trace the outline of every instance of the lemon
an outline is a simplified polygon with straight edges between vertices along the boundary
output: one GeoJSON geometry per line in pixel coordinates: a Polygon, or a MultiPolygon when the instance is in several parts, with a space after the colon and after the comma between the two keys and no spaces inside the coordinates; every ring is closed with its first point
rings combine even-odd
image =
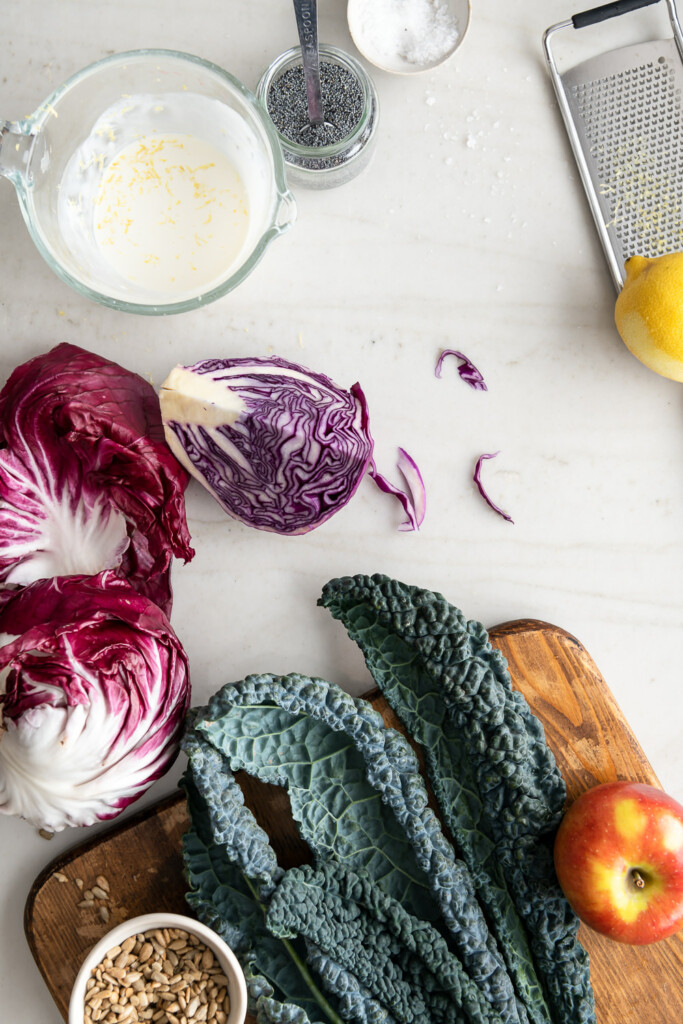
{"type": "Polygon", "coordinates": [[[683,382],[683,251],[651,258],[635,255],[625,262],[626,279],[615,306],[615,320],[618,332],[628,348],[642,363],[662,376],[683,382]]]}

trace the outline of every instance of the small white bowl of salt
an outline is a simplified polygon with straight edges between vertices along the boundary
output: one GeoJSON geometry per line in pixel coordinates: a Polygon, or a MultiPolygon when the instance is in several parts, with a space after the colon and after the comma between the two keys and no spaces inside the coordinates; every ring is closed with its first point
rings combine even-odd
{"type": "Polygon", "coordinates": [[[450,57],[460,45],[469,25],[471,10],[470,0],[348,0],[347,14],[349,30],[354,43],[360,54],[379,69],[393,73],[410,74],[434,69],[450,57]]]}

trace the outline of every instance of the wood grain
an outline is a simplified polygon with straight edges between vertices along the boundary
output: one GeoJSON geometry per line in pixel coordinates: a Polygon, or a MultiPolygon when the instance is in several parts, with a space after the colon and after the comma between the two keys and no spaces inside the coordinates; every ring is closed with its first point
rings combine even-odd
{"type": "MultiPolygon", "coordinates": [[[[184,796],[176,793],[162,803],[131,818],[56,859],[41,874],[30,891],[25,910],[25,931],[33,956],[59,1010],[66,1020],[70,989],[84,954],[115,923],[148,911],[163,909],[188,914],[179,842],[187,824],[184,796]],[[110,899],[89,908],[78,908],[82,895],[77,879],[88,889],[102,874],[110,883],[110,899]],[[100,907],[107,907],[109,922],[102,921],[100,907]]],[[[522,692],[541,722],[567,785],[570,801],[589,786],[620,778],[659,784],[653,771],[598,670],[583,646],[563,629],[535,620],[519,620],[491,629],[490,638],[507,659],[513,685],[522,692]]],[[[582,927],[580,936],[591,957],[591,971],[599,1024],[671,1024],[683,1020],[683,937],[679,936],[647,947],[631,947],[614,943],[582,927]]],[[[271,836],[281,865],[301,864],[309,855],[292,822],[287,794],[282,788],[265,785],[239,773],[246,801],[271,836]]],[[[379,694],[367,695],[390,725],[399,724],[379,694]]]]}
{"type": "MultiPolygon", "coordinates": [[[[618,779],[631,779],[659,786],[658,780],[599,671],[581,644],[569,632],[529,619],[504,624],[492,632],[492,639],[507,659],[513,685],[522,691],[535,715],[543,722],[547,739],[567,785],[569,802],[590,786],[618,779]]],[[[672,1024],[683,1019],[683,934],[647,947],[619,945],[582,926],[578,936],[589,953],[598,1024],[672,1024]]]]}

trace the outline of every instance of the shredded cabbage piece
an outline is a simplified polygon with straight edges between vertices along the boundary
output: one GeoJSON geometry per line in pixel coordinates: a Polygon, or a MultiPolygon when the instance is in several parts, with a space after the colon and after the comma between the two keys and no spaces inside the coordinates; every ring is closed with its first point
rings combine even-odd
{"type": "Polygon", "coordinates": [[[481,480],[481,467],[484,460],[495,458],[501,452],[497,451],[492,453],[482,454],[477,461],[473,475],[473,479],[480,493],[488,505],[499,515],[510,523],[515,523],[510,515],[497,505],[493,501],[487,493],[481,480]]]}
{"type": "Polygon", "coordinates": [[[476,390],[488,390],[482,374],[466,355],[461,352],[454,349],[443,349],[437,361],[434,372],[437,378],[441,378],[443,362],[447,356],[453,356],[461,361],[458,367],[458,372],[461,378],[471,387],[476,390]]]}
{"type": "Polygon", "coordinates": [[[426,510],[426,491],[423,479],[417,464],[413,459],[404,449],[399,447],[398,452],[397,467],[406,481],[407,490],[403,490],[395,486],[382,474],[378,471],[374,458],[369,461],[368,473],[380,490],[397,498],[402,506],[408,518],[399,526],[399,530],[405,532],[419,529],[423,522],[426,510]]]}

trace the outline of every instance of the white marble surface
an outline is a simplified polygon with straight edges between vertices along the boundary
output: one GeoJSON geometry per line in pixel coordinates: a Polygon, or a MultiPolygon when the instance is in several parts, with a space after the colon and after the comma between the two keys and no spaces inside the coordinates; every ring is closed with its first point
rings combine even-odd
{"type": "MultiPolygon", "coordinates": [[[[410,451],[423,470],[428,492],[428,512],[420,535],[398,533],[399,507],[365,480],[351,504],[318,532],[292,539],[261,534],[233,522],[193,483],[186,500],[197,558],[175,571],[174,624],[190,655],[196,703],[223,683],[259,669],[321,674],[357,692],[369,684],[359,653],[316,603],[322,584],[335,575],[378,571],[443,592],[466,613],[490,626],[511,618],[537,617],[567,628],[589,648],[668,792],[683,801],[683,746],[681,739],[683,429],[683,388],[646,371],[624,348],[611,321],[615,296],[542,60],[541,35],[546,26],[575,12],[572,0],[473,0],[472,25],[459,53],[437,71],[407,78],[375,72],[381,105],[380,141],[374,162],[361,178],[333,192],[297,192],[299,219],[237,291],[202,311],[164,319],[139,318],[100,308],[72,292],[54,276],[31,245],[11,184],[0,180],[0,375],[59,341],[76,342],[160,382],[174,364],[206,357],[279,354],[325,372],[346,386],[359,379],[369,400],[378,460],[389,470],[399,443],[410,451]],[[473,392],[460,382],[452,362],[440,382],[432,376],[436,357],[446,345],[465,350],[486,376],[488,393],[473,392]],[[499,449],[502,454],[484,467],[490,490],[515,519],[514,526],[497,517],[480,499],[470,478],[477,455],[499,449]]],[[[0,114],[11,120],[30,112],[66,77],[107,53],[145,46],[178,48],[201,55],[229,69],[252,89],[271,58],[297,41],[288,0],[116,0],[1,0],[0,114]]],[[[46,842],[22,821],[2,819],[0,831],[0,1018],[8,1024],[56,1024],[58,1016],[24,941],[21,914],[32,880],[49,860],[84,837],[71,831],[46,842]]],[[[320,38],[351,50],[343,0],[320,3],[320,38]]],[[[155,800],[176,785],[179,766],[146,797],[155,800]]]]}

